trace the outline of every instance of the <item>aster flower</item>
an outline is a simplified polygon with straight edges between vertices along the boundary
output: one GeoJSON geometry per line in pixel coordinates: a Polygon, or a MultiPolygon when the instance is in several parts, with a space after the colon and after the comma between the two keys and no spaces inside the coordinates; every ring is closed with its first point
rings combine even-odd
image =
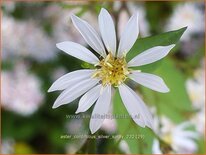
{"type": "Polygon", "coordinates": [[[1,101],[2,105],[2,107],[8,110],[24,116],[28,116],[32,114],[39,109],[39,108],[43,102],[44,98],[44,96],[41,91],[41,83],[37,76],[33,75],[34,74],[29,73],[28,68],[25,63],[19,62],[21,63],[16,63],[14,70],[8,71],[2,71],[1,74],[1,82],[2,84],[1,89],[3,90],[1,95],[2,95],[1,101]]]}
{"type": "Polygon", "coordinates": [[[49,38],[49,36],[42,30],[40,28],[37,23],[33,20],[23,21],[19,21],[9,16],[4,15],[2,19],[2,59],[7,61],[13,58],[17,58],[22,57],[31,58],[39,62],[42,62],[54,59],[56,56],[55,50],[55,46],[53,44],[53,40],[49,38]],[[32,34],[33,35],[28,35],[28,34],[32,34]],[[11,36],[13,36],[12,38],[11,40],[11,36]],[[38,40],[38,42],[35,41],[38,40]]]}
{"type": "Polygon", "coordinates": [[[199,134],[204,136],[205,134],[205,105],[201,108],[202,109],[198,111],[191,119],[191,121],[194,125],[199,134]]]}
{"type": "Polygon", "coordinates": [[[189,96],[192,102],[194,108],[197,109],[202,109],[204,107],[205,103],[205,94],[204,96],[205,92],[205,69],[204,65],[206,64],[202,63],[200,68],[196,69],[194,73],[194,78],[189,78],[186,82],[186,88],[189,96]]]}
{"type": "MultiPolygon", "coordinates": [[[[180,124],[176,125],[172,123],[169,119],[165,117],[161,117],[160,119],[161,123],[161,128],[158,128],[156,125],[155,128],[156,132],[158,136],[159,136],[168,144],[172,147],[172,152],[166,152],[169,153],[177,153],[184,154],[184,153],[188,154],[195,153],[197,150],[197,145],[195,141],[196,140],[198,139],[199,135],[196,131],[193,131],[186,129],[192,126],[192,123],[188,122],[184,122],[180,124]]],[[[156,139],[154,139],[152,148],[152,152],[155,154],[159,154],[166,153],[162,151],[160,142],[156,139]]],[[[155,122],[156,124],[158,120],[156,118],[155,122]]]]}
{"type": "Polygon", "coordinates": [[[202,64],[201,62],[201,67],[195,70],[194,74],[194,78],[191,78],[186,81],[186,86],[188,94],[192,102],[194,108],[198,111],[192,116],[191,121],[195,126],[198,132],[203,135],[205,134],[205,94],[205,65],[204,60],[202,64]]]}
{"type": "Polygon", "coordinates": [[[197,4],[198,3],[189,2],[191,3],[185,3],[177,5],[174,10],[172,15],[169,19],[166,25],[165,30],[168,31],[177,29],[183,27],[187,26],[188,27],[184,34],[182,35],[181,40],[184,41],[189,41],[191,38],[193,34],[204,34],[205,29],[204,18],[204,11],[199,8],[197,4]]]}
{"type": "Polygon", "coordinates": [[[78,34],[76,32],[75,28],[72,26],[70,21],[68,21],[69,16],[78,12],[79,10],[80,12],[80,8],[75,8],[67,10],[63,9],[62,8],[61,6],[57,5],[49,5],[45,10],[43,15],[45,19],[46,19],[50,22],[51,22],[53,30],[52,33],[53,40],[54,42],[58,42],[64,40],[70,40],[72,37],[73,41],[78,42],[83,45],[85,44],[85,42],[83,38],[78,34]],[[64,22],[67,21],[69,22],[64,22]]]}
{"type": "Polygon", "coordinates": [[[96,55],[94,54],[86,48],[76,43],[69,41],[62,42],[57,44],[58,48],[68,54],[79,59],[94,65],[97,69],[84,69],[75,71],[67,74],[55,81],[48,91],[64,90],[56,100],[52,108],[56,108],[62,105],[70,103],[82,95],[76,113],[87,111],[96,101],[90,122],[90,129],[92,133],[95,133],[101,126],[104,120],[104,117],[95,117],[97,114],[102,116],[108,113],[111,102],[112,94],[112,87],[117,87],[120,93],[123,103],[131,116],[141,116],[139,117],[131,117],[139,126],[152,128],[153,124],[152,117],[146,106],[139,96],[130,88],[125,84],[125,80],[129,78],[140,84],[156,91],[165,93],[169,91],[169,89],[164,82],[162,78],[148,73],[143,73],[139,71],[133,70],[130,67],[140,66],[152,63],[161,59],[166,56],[175,45],[163,46],[157,46],[147,50],[133,58],[130,62],[126,62],[126,55],[132,47],[138,37],[139,31],[138,16],[136,12],[129,20],[125,27],[120,39],[118,49],[117,46],[116,34],[113,21],[111,16],[105,9],[101,9],[98,19],[101,37],[98,34],[87,22],[74,15],[71,17],[74,25],[81,34],[90,47],[96,51],[96,55]]]}
{"type": "Polygon", "coordinates": [[[6,139],[2,139],[2,143],[1,146],[2,144],[1,148],[2,146],[1,153],[4,154],[13,154],[15,150],[14,145],[15,147],[15,143],[14,139],[8,138],[6,139]]]}

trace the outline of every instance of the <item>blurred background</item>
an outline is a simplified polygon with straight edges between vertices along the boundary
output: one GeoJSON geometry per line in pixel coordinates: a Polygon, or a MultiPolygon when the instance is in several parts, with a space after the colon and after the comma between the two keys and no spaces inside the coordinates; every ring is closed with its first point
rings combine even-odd
{"type": "MultiPolygon", "coordinates": [[[[205,8],[204,1],[194,2],[121,2],[119,1],[109,2],[21,2],[4,1],[2,7],[3,14],[1,25],[2,30],[1,77],[1,154],[43,153],[136,153],[141,154],[148,153],[166,153],[170,152],[181,153],[205,153],[205,60],[204,55],[205,47],[204,43],[205,31],[205,8]],[[174,51],[169,54],[168,58],[160,65],[160,69],[152,72],[161,74],[170,88],[176,90],[166,95],[151,91],[145,88],[134,87],[141,95],[143,99],[147,104],[154,115],[157,133],[155,134],[148,129],[143,129],[134,124],[127,130],[123,132],[125,124],[119,120],[111,119],[106,119],[101,128],[95,135],[109,136],[109,138],[104,137],[100,138],[93,138],[89,131],[89,117],[82,118],[70,117],[74,115],[78,105],[78,100],[69,105],[62,106],[57,109],[51,108],[59,92],[51,93],[47,93],[48,89],[55,80],[66,73],[74,70],[89,67],[85,63],[61,52],[55,46],[56,43],[68,40],[73,41],[88,47],[84,40],[71,23],[70,15],[73,13],[88,21],[98,31],[98,22],[97,18],[101,7],[108,9],[114,19],[116,24],[117,34],[119,35],[130,16],[137,11],[139,13],[140,33],[140,37],[147,37],[151,35],[155,35],[188,26],[174,51]]],[[[90,115],[92,108],[89,111],[84,113],[90,115]]]]}

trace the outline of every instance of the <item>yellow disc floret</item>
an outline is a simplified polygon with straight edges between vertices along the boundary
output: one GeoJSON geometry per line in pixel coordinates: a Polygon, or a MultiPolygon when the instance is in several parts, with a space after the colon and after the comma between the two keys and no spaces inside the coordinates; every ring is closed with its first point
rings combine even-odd
{"type": "Polygon", "coordinates": [[[172,142],[172,135],[168,133],[163,136],[163,140],[169,144],[173,143],[172,142]]]}
{"type": "Polygon", "coordinates": [[[100,78],[103,86],[107,84],[111,84],[112,85],[117,86],[124,82],[126,78],[129,73],[126,62],[125,57],[119,58],[114,57],[110,52],[103,60],[101,60],[97,66],[101,67],[94,73],[93,77],[100,78]]]}

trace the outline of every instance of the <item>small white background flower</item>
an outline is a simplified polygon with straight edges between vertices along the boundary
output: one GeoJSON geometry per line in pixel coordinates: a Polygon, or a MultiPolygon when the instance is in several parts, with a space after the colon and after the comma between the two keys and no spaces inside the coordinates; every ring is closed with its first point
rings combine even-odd
{"type": "Polygon", "coordinates": [[[30,20],[26,22],[24,21],[19,21],[9,16],[3,16],[2,21],[2,52],[2,59],[8,61],[13,58],[26,57],[32,58],[38,61],[38,62],[42,62],[54,59],[56,57],[55,48],[55,47],[52,40],[45,32],[40,29],[38,24],[34,20],[30,20]],[[31,34],[33,35],[28,35],[31,34]],[[12,35],[12,40],[11,38],[12,35]]]}
{"type": "MultiPolygon", "coordinates": [[[[131,116],[140,115],[140,118],[132,117],[133,119],[139,126],[153,128],[153,120],[151,115],[141,98],[130,88],[124,83],[125,79],[129,78],[138,83],[153,90],[164,93],[168,92],[169,90],[161,77],[147,73],[143,73],[139,71],[132,70],[132,67],[140,66],[152,63],[161,59],[166,56],[175,45],[163,46],[157,46],[149,49],[138,55],[127,63],[125,57],[134,44],[138,37],[139,31],[138,14],[136,13],[129,19],[121,35],[119,43],[117,48],[116,32],[112,17],[110,15],[105,9],[101,9],[98,19],[101,38],[99,35],[94,28],[93,28],[85,21],[74,15],[71,17],[74,25],[81,34],[90,47],[97,53],[94,54],[86,48],[76,43],[69,41],[62,42],[57,44],[57,48],[74,57],[94,65],[98,69],[84,69],[75,71],[67,74],[55,81],[48,91],[64,90],[54,103],[53,108],[56,108],[62,105],[70,103],[82,95],[76,113],[83,112],[87,110],[96,102],[91,116],[100,115],[104,115],[108,113],[112,98],[112,86],[118,87],[123,103],[131,116]]],[[[104,120],[104,118],[91,117],[90,124],[90,129],[92,133],[95,133],[101,126],[104,120]]]]}
{"type": "Polygon", "coordinates": [[[44,98],[44,96],[41,91],[41,84],[39,78],[34,75],[30,73],[29,74],[28,68],[25,63],[19,62],[12,71],[2,71],[1,76],[2,90],[4,90],[1,95],[2,95],[1,101],[2,103],[2,107],[8,110],[13,111],[21,115],[27,116],[32,114],[36,111],[37,111],[43,102],[44,98]]]}
{"type": "MultiPolygon", "coordinates": [[[[161,123],[161,127],[155,126],[156,133],[169,145],[172,147],[172,152],[184,154],[182,153],[188,153],[188,154],[196,152],[198,148],[196,143],[195,140],[199,137],[198,133],[194,131],[188,130],[189,129],[187,128],[192,126],[192,123],[188,122],[184,122],[178,125],[173,124],[167,117],[163,117],[163,115],[159,120],[155,119],[155,123],[161,123]]],[[[154,139],[153,143],[152,150],[154,154],[161,154],[164,152],[162,152],[159,140],[155,139],[154,139]]]]}
{"type": "Polygon", "coordinates": [[[197,3],[189,2],[191,3],[185,3],[177,5],[177,6],[174,10],[172,15],[168,21],[168,22],[165,28],[166,31],[174,30],[179,28],[187,26],[188,27],[184,34],[182,35],[181,40],[184,41],[188,41],[194,33],[195,34],[200,34],[204,33],[205,29],[204,18],[204,11],[201,11],[198,7],[197,3]]]}

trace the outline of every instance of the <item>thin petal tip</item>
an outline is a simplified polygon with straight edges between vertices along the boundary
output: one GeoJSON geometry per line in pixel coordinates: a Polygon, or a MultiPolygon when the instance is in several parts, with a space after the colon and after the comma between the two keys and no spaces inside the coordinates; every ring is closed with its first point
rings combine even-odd
{"type": "Polygon", "coordinates": [[[59,48],[60,48],[60,47],[62,43],[63,42],[59,43],[56,43],[56,47],[59,48]]]}
{"type": "Polygon", "coordinates": [[[53,83],[47,91],[48,92],[52,92],[58,90],[58,88],[57,90],[54,84],[53,83]]]}
{"type": "Polygon", "coordinates": [[[174,48],[176,45],[177,44],[173,44],[168,46],[170,49],[170,50],[174,48]]]}
{"type": "Polygon", "coordinates": [[[66,41],[62,41],[64,42],[56,43],[56,47],[61,50],[62,50],[62,49],[66,44],[71,43],[73,42],[66,41]]]}
{"type": "Polygon", "coordinates": [[[75,25],[76,21],[80,18],[75,15],[75,14],[71,14],[71,19],[73,24],[75,25]]]}
{"type": "Polygon", "coordinates": [[[106,9],[102,8],[101,8],[100,12],[104,11],[106,9]]]}
{"type": "Polygon", "coordinates": [[[75,113],[76,114],[80,113],[81,112],[77,109],[75,113]]]}
{"type": "Polygon", "coordinates": [[[52,88],[50,87],[47,91],[48,93],[52,92],[52,88]]]}
{"type": "Polygon", "coordinates": [[[52,107],[52,109],[54,109],[58,107],[57,105],[56,107],[55,103],[52,107]]]}
{"type": "Polygon", "coordinates": [[[170,90],[167,86],[163,92],[162,90],[162,93],[166,93],[170,92],[170,90]]]}
{"type": "Polygon", "coordinates": [[[175,44],[170,45],[173,47],[174,47],[177,45],[175,44]]]}
{"type": "Polygon", "coordinates": [[[101,8],[100,13],[102,12],[103,13],[108,13],[108,12],[105,8],[101,8]]]}
{"type": "Polygon", "coordinates": [[[89,127],[92,135],[93,134],[98,130],[99,129],[95,127],[93,123],[93,126],[90,119],[90,123],[89,127]]]}
{"type": "Polygon", "coordinates": [[[161,93],[167,93],[171,91],[169,89],[166,89],[162,90],[155,90],[161,93]]]}
{"type": "Polygon", "coordinates": [[[94,134],[96,131],[90,128],[91,134],[94,134]]]}

